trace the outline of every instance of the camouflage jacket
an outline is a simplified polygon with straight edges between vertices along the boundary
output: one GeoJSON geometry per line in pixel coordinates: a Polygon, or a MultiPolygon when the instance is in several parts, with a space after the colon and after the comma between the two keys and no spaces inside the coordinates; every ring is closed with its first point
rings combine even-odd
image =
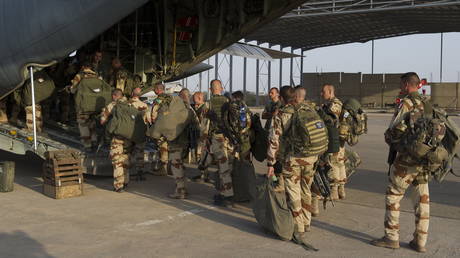
{"type": "Polygon", "coordinates": [[[125,102],[128,100],[124,97],[116,101],[113,101],[107,105],[107,106],[103,108],[100,117],[100,121],[101,125],[103,125],[108,122],[109,119],[113,109],[118,102],[125,102]]]}
{"type": "Polygon", "coordinates": [[[171,96],[167,94],[163,93],[162,93],[157,96],[157,97],[154,101],[154,102],[150,110],[150,112],[146,112],[144,116],[144,118],[145,122],[151,124],[155,122],[157,117],[158,117],[158,113],[161,107],[166,104],[167,106],[171,100],[171,96]]]}
{"type": "Polygon", "coordinates": [[[342,113],[342,108],[343,104],[342,103],[338,98],[334,97],[331,99],[326,101],[323,105],[323,109],[330,115],[334,115],[333,119],[334,123],[336,126],[338,128],[340,124],[339,122],[341,113],[342,113]]]}
{"type": "Polygon", "coordinates": [[[132,98],[128,100],[128,103],[134,107],[139,111],[145,111],[148,107],[148,105],[140,100],[138,97],[132,97],[132,98]]]}
{"type": "Polygon", "coordinates": [[[288,132],[291,125],[291,119],[294,112],[294,106],[291,104],[287,104],[280,109],[278,114],[273,118],[273,122],[269,132],[268,140],[267,161],[268,166],[274,166],[277,160],[284,158],[285,154],[283,150],[284,149],[283,138],[288,132]]]}
{"type": "Polygon", "coordinates": [[[200,127],[200,138],[201,140],[205,140],[208,136],[209,131],[210,121],[207,117],[206,115],[209,109],[209,107],[208,103],[203,103],[197,107],[196,105],[194,108],[195,112],[199,121],[200,127]]]}

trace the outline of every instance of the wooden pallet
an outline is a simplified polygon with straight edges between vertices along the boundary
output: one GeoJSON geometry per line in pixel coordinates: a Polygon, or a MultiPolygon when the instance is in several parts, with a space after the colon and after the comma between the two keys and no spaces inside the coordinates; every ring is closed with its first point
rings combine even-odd
{"type": "Polygon", "coordinates": [[[65,198],[82,195],[83,193],[83,176],[81,164],[81,158],[78,152],[70,150],[66,150],[60,151],[47,152],[45,155],[46,159],[43,166],[44,194],[57,199],[65,198]]]}

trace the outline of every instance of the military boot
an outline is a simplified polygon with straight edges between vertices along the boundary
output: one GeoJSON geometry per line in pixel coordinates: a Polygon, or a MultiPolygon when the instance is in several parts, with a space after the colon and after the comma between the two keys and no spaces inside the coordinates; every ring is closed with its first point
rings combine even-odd
{"type": "Polygon", "coordinates": [[[343,200],[343,198],[344,200],[346,196],[345,191],[345,186],[343,185],[339,185],[338,188],[338,195],[339,199],[343,200]]]}
{"type": "Polygon", "coordinates": [[[294,232],[293,239],[292,239],[295,243],[303,246],[303,248],[309,251],[317,251],[320,250],[316,248],[307,242],[309,241],[306,240],[306,236],[305,232],[294,232]]]}
{"type": "Polygon", "coordinates": [[[319,201],[318,196],[313,196],[312,198],[311,205],[312,209],[311,212],[311,216],[316,217],[319,215],[319,203],[318,205],[319,201]]]}
{"type": "Polygon", "coordinates": [[[334,201],[338,200],[339,198],[338,191],[338,187],[337,185],[333,185],[332,187],[331,185],[331,193],[330,198],[334,201]]]}
{"type": "Polygon", "coordinates": [[[167,164],[164,163],[163,162],[158,170],[154,170],[152,173],[153,175],[158,176],[167,176],[167,164]]]}
{"type": "Polygon", "coordinates": [[[388,248],[393,249],[397,249],[401,246],[399,246],[399,241],[394,241],[389,239],[385,237],[382,237],[382,238],[371,241],[371,244],[375,246],[388,248]]]}
{"type": "Polygon", "coordinates": [[[168,195],[168,197],[175,199],[185,199],[187,198],[187,194],[186,191],[176,191],[173,193],[168,195]]]}
{"type": "Polygon", "coordinates": [[[418,244],[417,244],[415,240],[411,240],[413,241],[410,241],[409,246],[414,250],[420,253],[426,253],[427,250],[426,250],[425,246],[421,246],[418,244]]]}

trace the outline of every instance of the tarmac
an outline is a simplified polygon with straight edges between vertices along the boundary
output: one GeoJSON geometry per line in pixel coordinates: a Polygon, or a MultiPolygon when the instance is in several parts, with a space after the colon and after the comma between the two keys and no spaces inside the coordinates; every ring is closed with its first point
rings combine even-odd
{"type": "MultiPolygon", "coordinates": [[[[401,222],[401,248],[397,250],[375,247],[369,244],[370,240],[383,236],[384,196],[387,183],[387,169],[386,160],[388,148],[383,139],[383,133],[391,118],[391,114],[369,114],[369,133],[361,137],[360,142],[353,149],[359,153],[363,163],[347,185],[347,199],[337,202],[333,208],[329,202],[327,210],[321,210],[320,216],[313,218],[311,233],[307,234],[311,244],[320,250],[316,252],[307,251],[292,242],[284,242],[265,232],[255,221],[250,204],[237,204],[235,208],[225,208],[214,206],[211,200],[215,190],[211,184],[188,182],[189,200],[174,200],[167,197],[174,187],[173,177],[147,176],[147,181],[140,182],[132,181],[127,191],[120,194],[112,191],[112,179],[108,177],[85,176],[84,196],[56,201],[42,194],[41,159],[31,154],[20,156],[1,151],[0,159],[16,161],[15,191],[8,193],[0,193],[0,257],[307,257],[460,257],[460,178],[449,175],[442,184],[430,182],[431,215],[427,254],[418,254],[408,247],[414,228],[414,216],[409,191],[402,203],[401,222]]],[[[266,170],[264,164],[255,162],[257,172],[261,174],[266,170]]],[[[187,176],[197,175],[196,169],[187,169],[187,176]]]]}

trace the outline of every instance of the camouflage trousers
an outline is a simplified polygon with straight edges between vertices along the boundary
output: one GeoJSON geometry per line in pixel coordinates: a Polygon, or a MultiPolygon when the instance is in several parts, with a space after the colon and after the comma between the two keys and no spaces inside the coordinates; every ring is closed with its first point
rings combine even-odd
{"type": "Polygon", "coordinates": [[[340,147],[339,152],[335,153],[330,153],[328,156],[328,162],[331,167],[331,169],[329,172],[328,176],[331,181],[331,187],[336,187],[340,185],[345,185],[347,179],[345,161],[345,149],[344,147],[340,147]]]}
{"type": "Polygon", "coordinates": [[[80,133],[80,139],[82,144],[84,148],[91,148],[93,144],[94,145],[97,144],[97,139],[95,119],[93,118],[93,114],[84,114],[81,113],[77,114],[77,121],[80,133]]]}
{"type": "Polygon", "coordinates": [[[8,123],[7,111],[6,102],[5,100],[1,100],[0,103],[0,123],[8,123]]]}
{"type": "Polygon", "coordinates": [[[175,180],[175,192],[179,194],[185,194],[186,192],[186,180],[182,157],[183,151],[183,147],[181,146],[170,145],[169,148],[169,153],[168,157],[169,161],[171,164],[171,171],[175,180]]]}
{"type": "Polygon", "coordinates": [[[158,140],[157,145],[158,143],[159,153],[159,157],[160,161],[164,164],[167,164],[170,159],[168,157],[169,153],[168,148],[168,142],[165,140],[158,140]]]}
{"type": "MultiPolygon", "coordinates": [[[[399,223],[400,211],[400,202],[409,186],[413,183],[417,176],[422,171],[422,167],[418,166],[407,166],[397,158],[391,169],[390,173],[389,182],[386,193],[386,209],[384,227],[385,225],[385,235],[389,240],[399,241],[399,233],[400,227],[399,223]]],[[[415,216],[415,231],[413,235],[416,243],[421,246],[425,246],[427,239],[429,224],[430,209],[429,202],[429,190],[427,182],[422,184],[418,184],[414,187],[411,198],[414,206],[415,216]]]]}
{"type": "MultiPolygon", "coordinates": [[[[37,132],[42,132],[43,125],[42,116],[42,107],[39,105],[35,105],[35,112],[36,128],[37,132]]],[[[26,119],[26,124],[27,130],[32,131],[33,131],[33,107],[31,106],[27,106],[25,107],[26,119]]]]}
{"type": "Polygon", "coordinates": [[[305,228],[310,226],[312,208],[311,204],[312,200],[311,186],[313,181],[313,177],[315,173],[314,165],[318,158],[316,155],[311,157],[297,158],[292,157],[287,159],[283,165],[282,175],[285,187],[289,207],[293,215],[296,232],[305,232],[305,228]]]}
{"type": "Polygon", "coordinates": [[[130,158],[128,154],[132,151],[133,144],[131,141],[119,136],[114,136],[111,141],[110,152],[110,157],[112,161],[114,182],[113,185],[115,189],[121,189],[124,185],[129,183],[129,178],[130,158]]]}
{"type": "Polygon", "coordinates": [[[228,139],[223,136],[223,134],[213,134],[211,138],[210,152],[213,160],[217,161],[218,165],[218,170],[220,185],[218,188],[220,194],[225,197],[229,197],[233,196],[233,189],[231,173],[232,169],[232,148],[230,144],[228,139]]]}

